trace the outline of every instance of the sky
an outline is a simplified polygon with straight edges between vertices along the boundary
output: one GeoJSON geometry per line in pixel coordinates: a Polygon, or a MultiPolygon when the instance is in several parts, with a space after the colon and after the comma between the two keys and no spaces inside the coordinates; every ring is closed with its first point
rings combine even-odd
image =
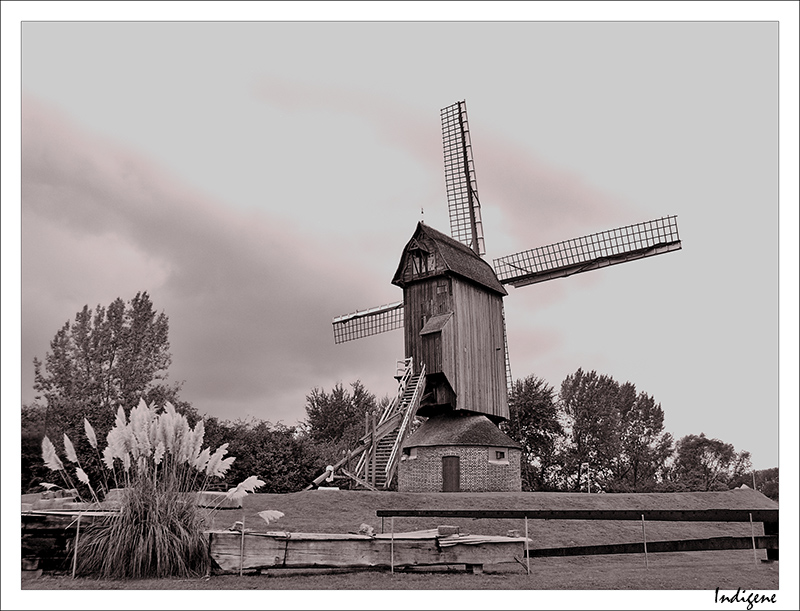
{"type": "Polygon", "coordinates": [[[777,466],[778,340],[777,25],[773,23],[25,23],[22,32],[22,401],[34,400],[32,358],[43,359],[55,332],[78,311],[146,291],[170,320],[171,380],[184,382],[181,395],[201,412],[223,418],[257,418],[291,425],[305,418],[305,397],[311,390],[360,380],[379,397],[395,393],[394,362],[405,355],[401,331],[334,346],[331,318],[403,298],[390,279],[418,220],[450,233],[444,186],[439,109],[466,99],[489,259],[566,239],[668,215],[677,215],[682,251],[570,278],[511,290],[505,302],[512,375],[544,377],[554,388],[580,367],[633,383],[663,405],[666,428],[676,438],[701,432],[751,452],[756,468],[777,466]]]}
{"type": "MultiPolygon", "coordinates": [[[[17,115],[21,150],[17,216],[19,287],[18,401],[33,401],[33,357],[43,359],[57,330],[80,310],[146,291],[170,322],[171,380],[183,382],[181,395],[202,413],[228,419],[260,419],[292,425],[304,419],[307,393],[359,380],[378,397],[395,394],[394,363],[405,355],[400,330],[334,346],[331,320],[336,316],[403,299],[401,290],[390,282],[404,246],[420,220],[448,234],[439,110],[466,99],[488,260],[542,245],[668,215],[677,215],[682,251],[509,291],[505,306],[511,367],[515,378],[536,374],[555,388],[579,368],[633,383],[661,404],[672,437],[704,433],[750,452],[756,470],[779,466],[779,363],[779,301],[779,278],[794,261],[779,266],[779,248],[797,243],[794,234],[781,233],[787,218],[796,220],[796,200],[779,204],[779,111],[779,27],[766,13],[757,20],[620,21],[446,20],[336,22],[325,12],[319,21],[71,21],[62,13],[55,21],[28,21],[21,26],[17,115]]],[[[4,260],[9,205],[4,185],[4,260]]],[[[780,443],[796,444],[796,434],[785,431],[780,443]]],[[[10,362],[4,342],[3,387],[10,362]]]]}

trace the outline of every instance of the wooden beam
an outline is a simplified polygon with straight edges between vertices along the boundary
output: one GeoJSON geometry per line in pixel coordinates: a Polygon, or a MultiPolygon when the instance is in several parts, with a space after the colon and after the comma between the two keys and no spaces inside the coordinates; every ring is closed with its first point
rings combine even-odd
{"type": "Polygon", "coordinates": [[[372,491],[379,491],[378,489],[368,482],[360,478],[346,470],[342,468],[342,473],[349,478],[353,480],[357,483],[366,487],[372,491]]]}
{"type": "Polygon", "coordinates": [[[647,521],[750,522],[750,515],[755,522],[778,523],[778,509],[714,509],[692,510],[518,510],[448,510],[442,509],[426,510],[380,509],[375,512],[378,517],[423,517],[480,518],[519,519],[528,518],[532,519],[613,520],[641,520],[643,514],[647,521]]]}
{"type": "Polygon", "coordinates": [[[511,562],[522,559],[524,552],[523,543],[518,539],[501,540],[477,544],[471,543],[440,546],[437,536],[407,538],[408,533],[396,533],[393,539],[354,535],[338,535],[314,533],[246,533],[247,543],[244,547],[244,554],[240,555],[241,533],[230,531],[215,531],[210,534],[210,554],[217,567],[224,572],[246,571],[272,568],[327,567],[393,567],[428,565],[451,565],[460,564],[481,565],[511,562]]]}
{"type": "MultiPolygon", "coordinates": [[[[647,553],[722,550],[752,549],[753,541],[752,537],[713,537],[715,538],[662,541],[647,541],[647,553]]],[[[535,549],[528,550],[528,557],[562,557],[569,556],[644,553],[644,542],[630,543],[535,549]]],[[[756,536],[755,541],[757,549],[777,550],[778,542],[777,536],[756,536]]]]}

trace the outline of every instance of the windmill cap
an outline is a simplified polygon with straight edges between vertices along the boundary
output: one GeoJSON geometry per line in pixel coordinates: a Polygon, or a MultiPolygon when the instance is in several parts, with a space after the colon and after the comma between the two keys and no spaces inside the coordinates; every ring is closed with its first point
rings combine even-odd
{"type": "Polygon", "coordinates": [[[504,296],[508,294],[506,290],[500,282],[491,266],[467,246],[419,221],[411,239],[404,248],[403,255],[391,284],[403,287],[407,283],[403,280],[404,264],[410,244],[420,241],[430,243],[436,250],[440,261],[445,271],[457,275],[499,294],[504,296]]]}

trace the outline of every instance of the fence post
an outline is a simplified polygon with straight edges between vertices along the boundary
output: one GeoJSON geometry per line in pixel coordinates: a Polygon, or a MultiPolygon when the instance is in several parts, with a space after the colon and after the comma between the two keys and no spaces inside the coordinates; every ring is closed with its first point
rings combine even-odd
{"type": "MultiPolygon", "coordinates": [[[[764,530],[764,534],[770,536],[774,535],[777,539],[779,532],[779,525],[778,520],[774,522],[763,522],[764,530]]],[[[767,561],[777,561],[779,558],[779,549],[767,549],[767,561]]]]}
{"type": "Polygon", "coordinates": [[[245,529],[245,517],[243,512],[242,521],[242,533],[240,543],[240,565],[239,576],[241,577],[243,574],[243,565],[244,551],[245,529]]]}
{"type": "Polygon", "coordinates": [[[390,521],[391,525],[391,537],[390,558],[391,572],[393,575],[394,569],[394,517],[391,517],[390,521]]]}
{"type": "Polygon", "coordinates": [[[76,575],[77,556],[79,537],[80,525],[81,517],[81,513],[79,513],[77,518],[76,529],[76,533],[74,543],[73,568],[72,566],[72,578],[75,579],[76,575]]]}
{"type": "Polygon", "coordinates": [[[528,528],[528,519],[525,515],[525,546],[526,566],[527,574],[530,575],[529,551],[528,528]]]}
{"type": "Polygon", "coordinates": [[[642,513],[642,526],[643,540],[644,552],[646,564],[646,569],[649,569],[649,564],[647,552],[646,536],[645,527],[645,517],[642,513]]]}

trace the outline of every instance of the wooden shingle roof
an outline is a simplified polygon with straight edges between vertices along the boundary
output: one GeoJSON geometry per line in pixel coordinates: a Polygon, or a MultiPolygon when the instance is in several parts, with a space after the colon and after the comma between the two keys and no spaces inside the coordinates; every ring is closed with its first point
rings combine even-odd
{"type": "Polygon", "coordinates": [[[442,272],[455,274],[480,285],[501,295],[507,295],[507,291],[499,281],[491,266],[467,246],[448,236],[424,224],[419,222],[412,238],[404,249],[398,268],[391,283],[401,287],[407,283],[403,278],[407,256],[411,246],[417,247],[423,245],[436,254],[437,258],[437,268],[442,268],[442,272]]]}
{"type": "Polygon", "coordinates": [[[414,432],[404,445],[405,448],[427,446],[488,446],[522,448],[519,444],[497,428],[486,416],[455,411],[438,415],[430,418],[422,424],[418,430],[414,432]]]}

